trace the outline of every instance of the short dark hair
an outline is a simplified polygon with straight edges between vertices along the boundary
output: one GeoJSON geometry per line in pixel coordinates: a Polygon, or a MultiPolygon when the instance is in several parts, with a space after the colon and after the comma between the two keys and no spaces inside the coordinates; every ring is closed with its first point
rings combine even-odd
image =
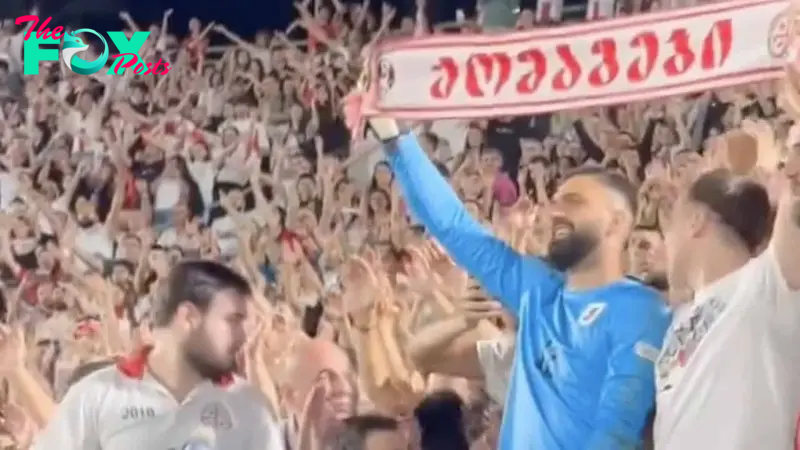
{"type": "Polygon", "coordinates": [[[152,316],[152,325],[157,328],[167,326],[171,323],[180,304],[184,302],[190,302],[202,311],[206,311],[215,295],[222,290],[232,290],[237,293],[246,296],[251,294],[250,286],[246,279],[225,265],[210,260],[182,261],[171,270],[162,289],[156,295],[153,303],[152,316]]]}
{"type": "Polygon", "coordinates": [[[395,431],[398,427],[398,422],[394,419],[390,417],[374,414],[367,414],[350,417],[344,420],[344,427],[337,436],[333,446],[333,450],[365,450],[367,438],[372,432],[381,431],[395,431]]]}
{"type": "Polygon", "coordinates": [[[755,253],[759,247],[769,235],[771,228],[772,209],[767,191],[762,185],[752,180],[736,175],[728,169],[717,169],[704,174],[697,179],[691,186],[689,190],[689,199],[703,205],[716,214],[725,225],[738,237],[751,253],[755,253]]]}
{"type": "Polygon", "coordinates": [[[561,184],[572,178],[582,176],[587,176],[596,178],[605,186],[610,189],[615,191],[623,197],[631,215],[635,217],[637,212],[637,191],[633,184],[626,178],[620,174],[604,167],[596,166],[581,166],[574,169],[569,170],[562,178],[561,184]]]}

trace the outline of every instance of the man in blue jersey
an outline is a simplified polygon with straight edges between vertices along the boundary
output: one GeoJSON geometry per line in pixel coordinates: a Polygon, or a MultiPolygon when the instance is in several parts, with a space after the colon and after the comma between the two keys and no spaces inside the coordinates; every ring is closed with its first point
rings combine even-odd
{"type": "Polygon", "coordinates": [[[639,448],[642,428],[654,402],[654,363],[669,323],[669,313],[657,292],[623,275],[623,252],[634,221],[635,191],[625,179],[600,169],[587,169],[565,178],[552,199],[553,234],[548,257],[551,264],[516,252],[471,217],[449,185],[424,154],[413,135],[401,132],[393,119],[373,118],[368,125],[383,143],[412,215],[442,244],[454,261],[479,280],[518,320],[518,336],[500,438],[500,450],[619,450],[639,448]]]}

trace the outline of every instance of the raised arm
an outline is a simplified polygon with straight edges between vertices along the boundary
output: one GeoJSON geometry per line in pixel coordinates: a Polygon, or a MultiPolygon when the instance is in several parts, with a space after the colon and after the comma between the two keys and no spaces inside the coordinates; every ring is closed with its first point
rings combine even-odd
{"type": "Polygon", "coordinates": [[[800,240],[800,152],[793,148],[784,168],[785,179],[781,180],[782,187],[778,203],[772,238],[770,245],[788,289],[794,293],[800,292],[800,253],[796,251],[796,245],[800,240]]]}
{"type": "MultiPolygon", "coordinates": [[[[773,128],[769,122],[759,120],[753,121],[743,121],[742,129],[755,138],[757,145],[757,172],[761,172],[769,194],[771,203],[776,207],[775,217],[769,246],[764,256],[775,261],[768,266],[773,276],[778,278],[776,285],[780,297],[800,302],[800,254],[795,250],[800,234],[800,152],[797,148],[800,126],[795,123],[788,132],[785,157],[781,150],[782,146],[777,143],[773,128]]],[[[783,97],[800,92],[796,82],[787,82],[783,97]]],[[[789,81],[793,81],[800,77],[794,70],[789,70],[789,81]]],[[[795,117],[800,115],[799,111],[791,111],[795,117]]]]}
{"type": "Polygon", "coordinates": [[[476,277],[487,291],[500,299],[505,307],[516,314],[519,310],[523,294],[529,291],[531,296],[536,296],[537,300],[550,297],[562,283],[562,276],[537,258],[519,254],[472,218],[451,187],[427,157],[412,134],[403,134],[386,142],[385,147],[389,155],[389,160],[411,212],[444,247],[457,264],[476,277]]]}

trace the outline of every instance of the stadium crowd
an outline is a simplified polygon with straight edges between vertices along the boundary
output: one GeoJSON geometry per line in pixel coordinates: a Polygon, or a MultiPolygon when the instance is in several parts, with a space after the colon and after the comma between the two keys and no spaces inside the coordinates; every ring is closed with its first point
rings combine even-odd
{"type": "MultiPolygon", "coordinates": [[[[496,449],[514,352],[516,319],[450,258],[412,210],[376,137],[352,140],[341,102],[354,87],[363,66],[362,50],[381,38],[459,30],[475,32],[478,23],[468,21],[434,26],[425,22],[425,0],[418,0],[416,17],[400,17],[387,5],[377,13],[363,4],[312,5],[310,0],[296,5],[299,18],[283,33],[262,32],[247,40],[220,24],[190,21],[188,36],[178,37],[169,31],[170,10],[160,24],[144,25],[121,12],[129,31],[149,29],[151,36],[139,54],[172,62],[166,76],[78,76],[59,64],[42,63],[40,74],[20,77],[20,28],[6,20],[0,30],[0,82],[0,238],[2,329],[0,336],[0,417],[2,448],[27,449],[57,413],[57,405],[74,384],[111,364],[122,366],[155,339],[151,328],[176,311],[163,304],[163,291],[173,292],[182,261],[220,260],[246,280],[253,299],[242,319],[246,337],[235,357],[237,372],[258,389],[280,428],[285,447],[293,449],[496,449]],[[304,28],[308,36],[300,41],[291,37],[304,28]]],[[[670,224],[677,198],[703,174],[720,167],[769,185],[768,167],[781,158],[779,149],[798,144],[792,108],[780,100],[781,83],[767,82],[643,103],[471,121],[445,120],[410,124],[421,146],[473,217],[521,254],[545,255],[562,222],[551,217],[552,199],[563,178],[577,168],[605,168],[635,186],[637,206],[623,264],[627,274],[663,292],[666,303],[678,304],[691,295],[669,281],[663,229],[670,224]]],[[[211,333],[194,335],[190,350],[197,360],[224,348],[211,333]]],[[[538,27],[533,10],[520,12],[518,28],[538,27]]],[[[124,415],[149,417],[153,410],[135,404],[124,415]]],[[[203,411],[210,424],[224,427],[226,419],[203,411]]],[[[636,4],[621,8],[626,14],[652,7],[636,4]]],[[[178,281],[189,285],[199,282],[186,275],[178,281]]]]}

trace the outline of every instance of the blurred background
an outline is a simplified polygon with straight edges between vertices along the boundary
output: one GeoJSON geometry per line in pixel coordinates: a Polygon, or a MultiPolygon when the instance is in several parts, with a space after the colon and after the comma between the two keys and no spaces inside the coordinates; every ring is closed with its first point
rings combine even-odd
{"type": "MultiPolygon", "coordinates": [[[[291,0],[168,0],[36,0],[0,0],[0,18],[15,18],[28,12],[35,4],[39,5],[42,17],[53,16],[53,25],[67,24],[92,28],[102,31],[118,30],[123,26],[118,17],[119,11],[128,11],[140,27],[152,23],[160,23],[163,12],[169,8],[174,8],[174,13],[170,22],[170,31],[179,34],[185,33],[189,18],[196,17],[205,23],[213,20],[224,24],[239,35],[248,36],[260,29],[282,30],[294,19],[295,13],[291,0]]],[[[456,11],[460,9],[466,18],[474,18],[476,14],[476,0],[428,0],[428,18],[433,23],[450,22],[456,20],[456,11]]],[[[478,0],[486,7],[512,12],[521,7],[535,9],[536,0],[478,0]]],[[[413,15],[415,11],[415,0],[388,0],[387,2],[398,9],[398,17],[413,15]]],[[[574,11],[581,13],[586,0],[565,0],[565,16],[574,11]]],[[[372,0],[372,7],[376,12],[380,12],[380,1],[372,0]]],[[[343,0],[347,3],[354,0],[343,0]]]]}

